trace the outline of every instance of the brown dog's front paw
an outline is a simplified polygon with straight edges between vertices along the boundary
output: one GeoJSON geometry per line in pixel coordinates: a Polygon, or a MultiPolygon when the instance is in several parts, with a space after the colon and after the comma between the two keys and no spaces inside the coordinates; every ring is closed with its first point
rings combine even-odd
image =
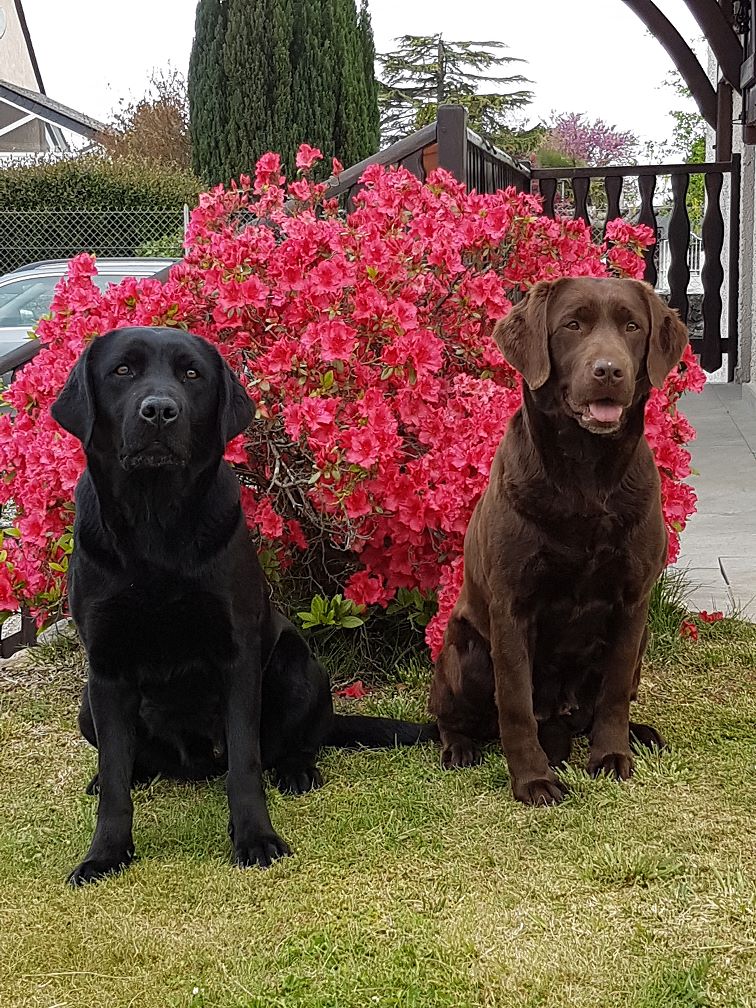
{"type": "Polygon", "coordinates": [[[537,778],[519,779],[513,779],[512,786],[514,797],[519,801],[527,805],[542,806],[556,805],[565,799],[565,789],[556,778],[550,776],[537,778]]]}
{"type": "Polygon", "coordinates": [[[633,772],[633,762],[628,753],[610,753],[603,756],[590,758],[588,765],[588,771],[594,778],[603,774],[615,780],[628,780],[633,772]]]}
{"type": "Polygon", "coordinates": [[[470,740],[465,740],[452,743],[443,749],[441,755],[441,764],[443,769],[448,770],[465,768],[481,764],[483,757],[481,750],[470,740]]]}

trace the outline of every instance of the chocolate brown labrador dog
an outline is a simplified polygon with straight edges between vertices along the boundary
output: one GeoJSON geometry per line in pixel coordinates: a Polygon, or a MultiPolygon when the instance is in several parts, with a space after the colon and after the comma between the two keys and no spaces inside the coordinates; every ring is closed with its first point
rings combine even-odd
{"type": "Polygon", "coordinates": [[[629,723],[629,704],[636,694],[645,644],[649,594],[667,559],[667,536],[662,516],[659,475],[644,435],[644,408],[652,387],[661,387],[670,370],[679,362],[688,338],[686,327],[646,284],[633,280],[578,278],[537,283],[493,332],[503,355],[524,378],[522,407],[513,417],[495,457],[488,486],[473,513],[465,539],[463,587],[449,623],[432,685],[430,708],[438,719],[445,768],[465,767],[480,761],[479,743],[499,737],[508,763],[514,796],[525,804],[553,804],[564,798],[562,788],[552,768],[568,760],[573,736],[586,733],[590,739],[589,771],[626,779],[632,774],[631,739],[652,747],[664,745],[660,735],[648,726],[629,723]]]}

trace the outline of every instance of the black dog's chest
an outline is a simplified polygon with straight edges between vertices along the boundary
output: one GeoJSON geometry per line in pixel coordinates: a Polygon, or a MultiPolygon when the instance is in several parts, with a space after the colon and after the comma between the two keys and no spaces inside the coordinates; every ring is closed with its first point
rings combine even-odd
{"type": "Polygon", "coordinates": [[[85,616],[86,634],[91,659],[100,675],[121,674],[154,680],[169,679],[197,666],[216,666],[234,659],[235,646],[230,614],[215,595],[189,586],[134,584],[107,601],[94,604],[85,616]]]}

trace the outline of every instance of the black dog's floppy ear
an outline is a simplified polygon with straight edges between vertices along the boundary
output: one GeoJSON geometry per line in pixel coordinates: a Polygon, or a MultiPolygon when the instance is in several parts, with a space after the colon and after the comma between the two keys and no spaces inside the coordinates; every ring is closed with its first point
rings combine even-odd
{"type": "Polygon", "coordinates": [[[651,323],[648,349],[646,359],[646,368],[651,385],[661,389],[667,376],[680,360],[689,339],[688,329],[679,317],[676,309],[669,308],[648,284],[642,283],[649,306],[651,323]]]}
{"type": "Polygon", "coordinates": [[[509,315],[497,323],[493,333],[493,337],[508,363],[522,375],[530,389],[538,389],[549,379],[550,369],[547,316],[548,299],[554,287],[562,281],[540,281],[530,288],[523,300],[512,308],[509,315]]]}
{"type": "Polygon", "coordinates": [[[96,410],[91,369],[93,350],[96,340],[93,340],[78,359],[70,372],[63,388],[49,410],[58,424],[78,439],[86,449],[91,439],[94,426],[96,410]]]}
{"type": "Polygon", "coordinates": [[[254,415],[251,401],[246,391],[237,377],[226,362],[221,360],[221,385],[219,427],[221,439],[224,447],[230,441],[248,427],[254,415]]]}

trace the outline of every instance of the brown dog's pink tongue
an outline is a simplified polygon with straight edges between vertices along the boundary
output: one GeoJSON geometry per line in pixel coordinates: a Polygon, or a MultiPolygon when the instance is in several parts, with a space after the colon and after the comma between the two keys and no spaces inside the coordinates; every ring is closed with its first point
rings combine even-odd
{"type": "Polygon", "coordinates": [[[607,423],[614,423],[620,420],[622,412],[622,406],[607,400],[601,400],[589,403],[589,413],[592,418],[600,422],[607,423]]]}

